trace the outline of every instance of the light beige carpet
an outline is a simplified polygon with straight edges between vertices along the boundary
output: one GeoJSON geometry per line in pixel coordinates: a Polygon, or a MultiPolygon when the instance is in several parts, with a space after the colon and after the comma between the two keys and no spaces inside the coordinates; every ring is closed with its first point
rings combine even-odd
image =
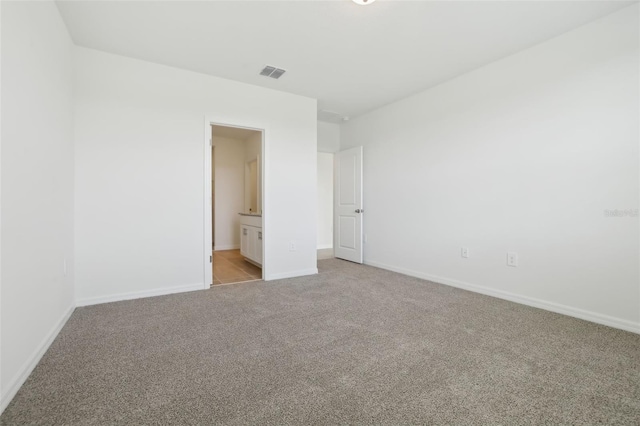
{"type": "Polygon", "coordinates": [[[1,425],[142,424],[272,424],[572,424],[640,424],[640,336],[564,316],[369,267],[336,260],[319,261],[320,274],[303,278],[215,287],[210,290],[78,308],[0,420],[1,425]]]}

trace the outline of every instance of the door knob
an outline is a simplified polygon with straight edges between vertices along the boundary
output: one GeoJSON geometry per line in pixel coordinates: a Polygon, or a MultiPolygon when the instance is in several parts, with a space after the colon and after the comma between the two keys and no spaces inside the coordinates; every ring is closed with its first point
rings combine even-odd
{"type": "Polygon", "coordinates": [[[363,213],[364,211],[364,209],[356,209],[355,212],[358,213],[363,213]]]}

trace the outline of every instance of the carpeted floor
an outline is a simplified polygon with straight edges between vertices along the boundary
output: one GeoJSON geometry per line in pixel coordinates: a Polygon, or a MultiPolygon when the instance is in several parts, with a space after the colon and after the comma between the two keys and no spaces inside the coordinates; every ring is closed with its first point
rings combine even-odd
{"type": "Polygon", "coordinates": [[[319,261],[320,275],[294,279],[214,287],[210,290],[78,308],[30,377],[0,419],[2,425],[35,424],[47,425],[94,424],[257,424],[261,425],[304,424],[640,424],[640,336],[576,319],[373,268],[336,260],[319,261]]]}

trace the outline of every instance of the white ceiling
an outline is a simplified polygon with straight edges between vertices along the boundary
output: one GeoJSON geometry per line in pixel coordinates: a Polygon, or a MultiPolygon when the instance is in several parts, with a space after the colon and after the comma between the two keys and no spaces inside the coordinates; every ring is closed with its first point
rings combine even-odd
{"type": "Polygon", "coordinates": [[[243,141],[247,139],[254,134],[260,131],[234,127],[214,125],[212,127],[212,133],[214,137],[219,137],[226,138],[235,139],[243,141]]]}
{"type": "Polygon", "coordinates": [[[368,6],[359,6],[348,0],[324,1],[141,1],[137,2],[57,1],[60,11],[76,44],[117,54],[316,98],[319,110],[337,112],[338,116],[322,115],[328,122],[346,115],[352,117],[420,91],[546,40],[626,6],[633,2],[597,1],[378,1],[368,6]],[[278,80],[257,75],[266,64],[286,69],[287,73],[278,80]]]}

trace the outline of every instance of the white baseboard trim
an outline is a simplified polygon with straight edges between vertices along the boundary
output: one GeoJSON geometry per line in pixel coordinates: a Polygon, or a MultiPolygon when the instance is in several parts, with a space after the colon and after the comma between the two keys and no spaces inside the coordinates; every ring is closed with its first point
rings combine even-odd
{"type": "Polygon", "coordinates": [[[150,297],[200,290],[204,290],[204,285],[201,283],[197,284],[193,284],[180,286],[162,288],[133,292],[87,298],[77,300],[76,306],[80,307],[106,303],[150,297]]]}
{"type": "Polygon", "coordinates": [[[214,247],[214,251],[232,250],[239,249],[240,249],[240,245],[238,244],[233,244],[231,245],[215,245],[214,247]]]}
{"type": "Polygon", "coordinates": [[[327,248],[323,249],[317,249],[316,254],[317,259],[320,260],[334,258],[335,254],[333,248],[327,248]]]}
{"type": "Polygon", "coordinates": [[[4,411],[24,383],[35,368],[74,311],[76,305],[72,305],[67,310],[62,317],[49,332],[29,359],[25,362],[16,375],[10,382],[6,392],[0,398],[0,415],[4,411]]]}
{"type": "Polygon", "coordinates": [[[365,261],[365,264],[383,269],[388,270],[438,283],[518,303],[565,315],[616,328],[635,333],[640,334],[640,323],[638,323],[565,305],[494,289],[445,277],[437,276],[402,268],[395,267],[377,262],[373,261],[365,261]]]}
{"type": "Polygon", "coordinates": [[[310,268],[312,269],[301,270],[289,272],[274,274],[269,274],[266,278],[265,276],[265,281],[268,281],[282,279],[299,277],[318,274],[318,268],[310,268]]]}
{"type": "Polygon", "coordinates": [[[325,245],[319,245],[317,248],[318,250],[333,249],[333,245],[331,244],[327,244],[325,245]]]}

